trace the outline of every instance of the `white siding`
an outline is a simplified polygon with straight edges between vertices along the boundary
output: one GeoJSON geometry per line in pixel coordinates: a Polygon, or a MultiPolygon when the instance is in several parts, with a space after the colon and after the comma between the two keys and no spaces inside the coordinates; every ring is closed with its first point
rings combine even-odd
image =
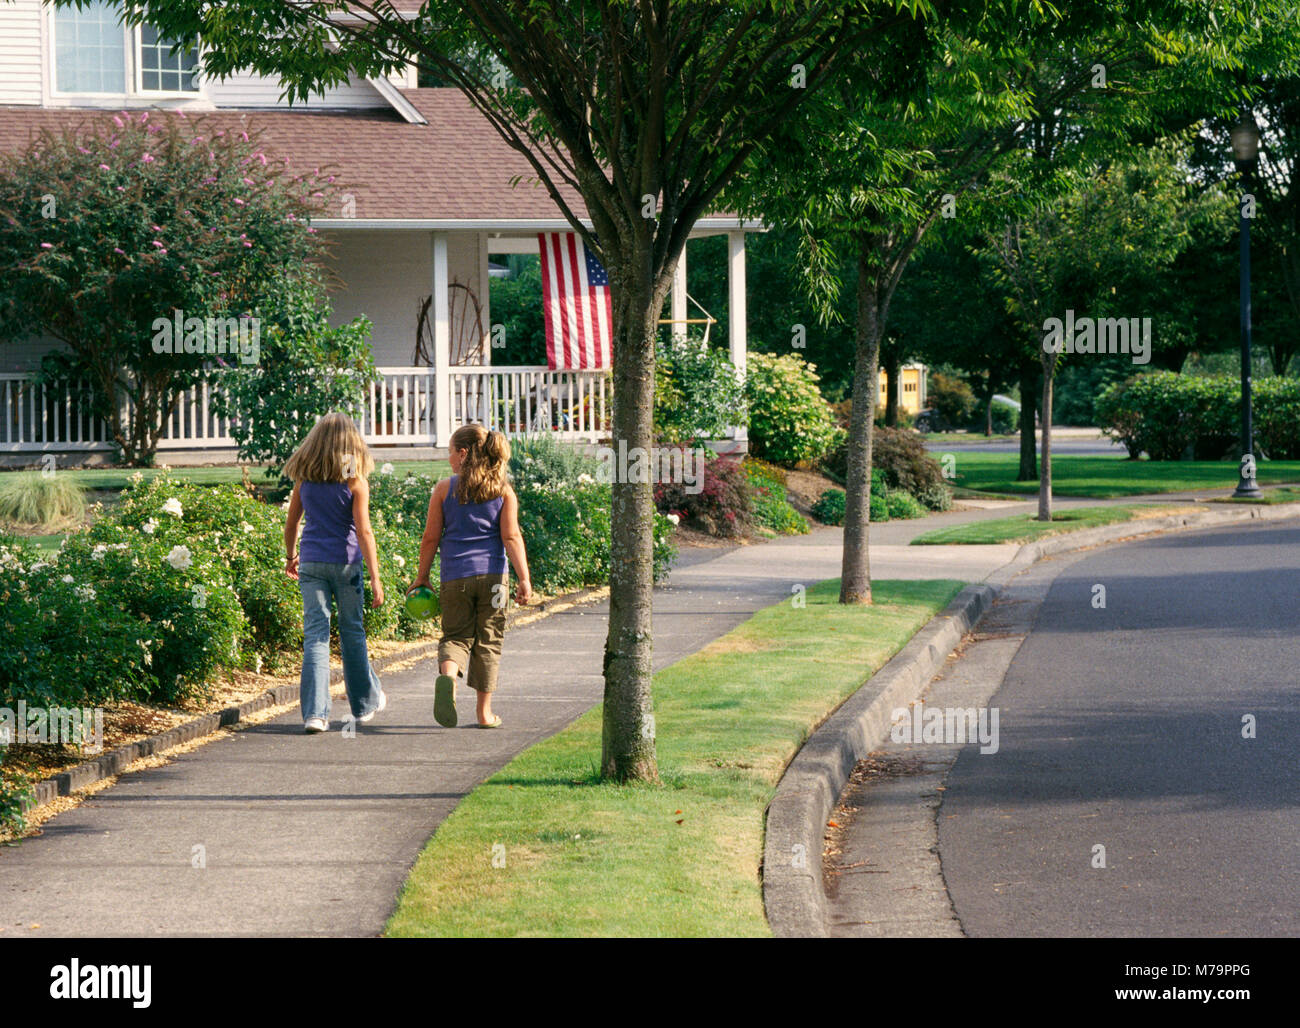
{"type": "Polygon", "coordinates": [[[16,2],[0,2],[0,104],[40,104],[42,100],[41,21],[41,0],[16,0],[16,2]]]}
{"type": "MultiPolygon", "coordinates": [[[[282,87],[277,79],[260,76],[250,72],[239,72],[224,80],[213,79],[205,83],[204,92],[217,108],[269,108],[286,106],[281,100],[282,87]]],[[[323,96],[314,96],[307,102],[297,102],[292,106],[302,108],[384,108],[390,105],[365,78],[354,78],[346,85],[329,89],[323,96]]]]}
{"type": "Polygon", "coordinates": [[[28,372],[37,370],[43,357],[52,351],[66,348],[61,341],[48,337],[30,337],[23,340],[8,342],[0,346],[0,372],[28,372]]]}
{"type": "MultiPolygon", "coordinates": [[[[376,364],[406,366],[412,364],[420,302],[431,294],[433,278],[431,233],[422,231],[357,231],[331,232],[330,241],[333,245],[333,268],[344,285],[331,294],[332,324],[343,324],[362,314],[373,322],[371,341],[376,364]]],[[[476,232],[451,232],[448,241],[448,281],[476,286],[478,276],[478,245],[476,232]]],[[[453,325],[453,339],[459,328],[453,325]]]]}

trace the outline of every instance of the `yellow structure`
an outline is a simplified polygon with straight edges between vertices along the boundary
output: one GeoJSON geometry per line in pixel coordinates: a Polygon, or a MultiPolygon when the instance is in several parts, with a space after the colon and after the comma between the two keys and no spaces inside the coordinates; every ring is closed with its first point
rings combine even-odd
{"type": "MultiPolygon", "coordinates": [[[[900,370],[900,379],[901,391],[898,396],[899,410],[914,415],[927,407],[927,367],[922,364],[906,364],[900,370]]],[[[879,373],[878,392],[878,408],[883,410],[887,396],[888,380],[885,372],[882,368],[879,373]]]]}

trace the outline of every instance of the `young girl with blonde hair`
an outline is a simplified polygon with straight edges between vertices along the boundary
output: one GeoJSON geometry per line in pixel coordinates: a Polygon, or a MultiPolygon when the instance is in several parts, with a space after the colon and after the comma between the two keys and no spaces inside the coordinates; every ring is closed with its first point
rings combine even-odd
{"type": "Polygon", "coordinates": [[[329,690],[329,651],[331,599],[336,605],[346,691],[354,718],[365,723],[386,706],[386,698],[369,661],[363,619],[364,606],[362,557],[370,574],[373,607],[380,608],[385,598],[379,570],[376,543],[370,522],[368,478],[375,464],[351,416],[336,412],[322,417],[284,467],[284,475],[294,481],[285,530],[286,574],[298,581],[304,604],[304,656],[300,682],[301,708],[307,733],[328,731],[331,704],[329,690]],[[305,515],[300,550],[298,528],[305,515]]]}
{"type": "Polygon", "coordinates": [[[419,574],[411,589],[427,585],[434,556],[441,549],[439,596],[443,631],[439,644],[439,673],[435,689],[435,719],[446,728],[457,724],[454,690],[457,676],[467,672],[466,683],[477,692],[477,719],[480,728],[497,728],[503,723],[490,706],[496,688],[508,592],[507,558],[518,579],[516,598],[521,605],[529,601],[531,590],[524,540],[518,524],[518,500],[505,474],[511,447],[503,434],[476,424],[462,426],[451,436],[449,451],[453,477],[439,482],[432,493],[421,548],[419,574]]]}

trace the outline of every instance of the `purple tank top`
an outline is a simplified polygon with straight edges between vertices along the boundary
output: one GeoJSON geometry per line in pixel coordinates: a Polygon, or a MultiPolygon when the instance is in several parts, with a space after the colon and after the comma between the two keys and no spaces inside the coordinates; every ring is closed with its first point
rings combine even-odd
{"type": "Polygon", "coordinates": [[[505,547],[500,536],[500,514],[503,503],[503,496],[483,503],[460,504],[456,497],[458,476],[452,476],[447,494],[442,505],[444,524],[441,542],[440,581],[449,581],[484,574],[505,574],[507,566],[505,547]]]}
{"type": "Polygon", "coordinates": [[[300,561],[342,564],[353,564],[362,559],[352,512],[353,493],[344,482],[323,483],[302,481],[299,490],[305,516],[305,520],[300,543],[300,561]]]}

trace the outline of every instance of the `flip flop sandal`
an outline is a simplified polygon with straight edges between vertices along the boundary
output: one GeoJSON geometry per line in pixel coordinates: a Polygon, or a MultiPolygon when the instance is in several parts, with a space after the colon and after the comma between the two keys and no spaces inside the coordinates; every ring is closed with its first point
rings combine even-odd
{"type": "Polygon", "coordinates": [[[493,720],[487,723],[479,723],[477,727],[484,729],[498,728],[502,727],[503,722],[499,715],[494,715],[493,720]]]}
{"type": "Polygon", "coordinates": [[[455,702],[455,683],[450,675],[439,675],[436,681],[434,711],[437,722],[444,727],[456,727],[458,721],[455,702]]]}

